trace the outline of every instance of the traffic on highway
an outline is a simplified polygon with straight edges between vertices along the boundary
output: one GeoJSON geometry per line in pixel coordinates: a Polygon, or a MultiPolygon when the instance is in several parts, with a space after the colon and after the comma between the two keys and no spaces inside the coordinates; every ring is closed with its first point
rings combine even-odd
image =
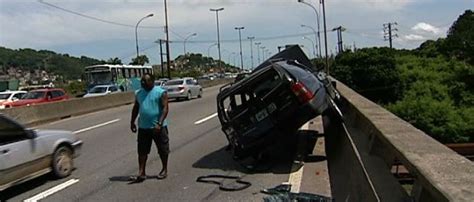
{"type": "MultiPolygon", "coordinates": [[[[330,95],[324,81],[319,79],[317,70],[305,65],[307,61],[297,62],[284,51],[271,58],[272,63],[228,84],[202,88],[195,79],[187,77],[160,82],[150,81],[151,86],[145,87],[142,78],[142,86],[136,93],[136,97],[142,92],[155,92],[146,89],[159,89],[167,94],[167,98],[177,101],[169,103],[169,116],[165,115],[158,119],[157,126],[165,126],[169,132],[170,162],[169,168],[165,167],[161,150],[164,144],[156,142],[159,156],[149,155],[148,173],[145,174],[141,163],[138,169],[136,163],[136,138],[140,141],[140,130],[136,137],[136,130],[133,126],[131,131],[127,130],[129,117],[132,110],[130,105],[126,105],[45,124],[29,129],[6,115],[1,115],[2,123],[0,128],[1,146],[0,162],[2,175],[1,185],[3,200],[20,200],[33,201],[43,199],[55,201],[74,200],[96,200],[100,199],[113,200],[125,199],[130,200],[151,200],[151,195],[128,195],[122,190],[131,188],[141,192],[154,187],[171,192],[170,196],[165,196],[163,190],[152,195],[155,199],[174,200],[195,200],[209,197],[213,200],[236,199],[251,200],[263,197],[248,192],[247,188],[255,191],[281,184],[286,176],[290,175],[291,162],[295,151],[287,143],[296,144],[297,130],[310,120],[321,114],[334,112],[330,95]],[[212,187],[195,183],[194,179],[199,177],[198,182],[208,183],[204,176],[213,178],[236,179],[243,187],[231,188],[221,184],[221,190],[234,191],[238,190],[242,193],[235,197],[225,193],[215,194],[212,187]],[[177,193],[175,189],[180,189],[189,194],[184,195],[177,193]],[[268,167],[263,171],[256,171],[263,165],[268,167]],[[248,181],[264,183],[256,186],[248,181]],[[159,171],[158,167],[166,168],[165,173],[159,171]],[[181,98],[192,101],[180,102],[181,98]],[[135,175],[138,170],[143,174],[135,175]],[[280,169],[288,171],[276,171],[280,169]]],[[[102,84],[93,87],[89,94],[108,92],[111,87],[102,84]]],[[[146,107],[146,101],[136,98],[137,115],[146,117],[140,106],[146,107]]],[[[286,50],[290,52],[298,52],[297,56],[305,58],[299,47],[286,50]]],[[[33,90],[24,95],[29,98],[36,92],[45,92],[40,90],[33,90]]],[[[137,123],[140,128],[144,127],[143,118],[139,118],[137,123]]],[[[148,78],[145,71],[143,78],[148,78]]],[[[139,155],[141,150],[138,142],[139,155]]]]}

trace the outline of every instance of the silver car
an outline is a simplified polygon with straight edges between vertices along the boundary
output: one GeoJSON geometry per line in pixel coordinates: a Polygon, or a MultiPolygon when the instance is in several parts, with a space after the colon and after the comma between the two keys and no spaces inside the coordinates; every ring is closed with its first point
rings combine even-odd
{"type": "Polygon", "coordinates": [[[15,121],[0,114],[0,191],[12,186],[16,185],[47,173],[52,172],[56,177],[61,178],[69,176],[73,169],[73,158],[78,156],[83,142],[77,138],[71,131],[47,130],[33,130],[27,129],[15,121]]]}
{"type": "Polygon", "coordinates": [[[194,78],[187,77],[187,78],[178,79],[174,79],[167,82],[166,83],[164,87],[167,91],[168,93],[168,97],[171,99],[178,99],[178,100],[182,98],[189,100],[195,97],[201,98],[202,96],[202,88],[194,78]]]}

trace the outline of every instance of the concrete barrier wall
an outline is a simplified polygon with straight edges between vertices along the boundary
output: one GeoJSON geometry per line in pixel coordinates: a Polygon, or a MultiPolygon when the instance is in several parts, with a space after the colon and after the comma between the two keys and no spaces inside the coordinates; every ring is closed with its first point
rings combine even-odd
{"type": "MultiPolygon", "coordinates": [[[[0,112],[30,127],[36,125],[43,123],[73,116],[97,111],[105,109],[133,103],[134,101],[134,92],[124,92],[126,93],[121,93],[104,96],[85,98],[73,99],[58,102],[19,107],[0,110],[0,112]]],[[[200,82],[203,88],[224,84],[233,81],[230,79],[221,79],[217,80],[200,82]]]]}
{"type": "Polygon", "coordinates": [[[119,106],[132,103],[134,102],[134,92],[124,92],[126,93],[121,93],[104,96],[85,98],[49,103],[5,109],[0,112],[12,118],[25,125],[30,126],[76,115],[88,113],[119,106]]]}
{"type": "Polygon", "coordinates": [[[420,201],[474,201],[474,163],[456,153],[405,121],[353,91],[338,81],[337,87],[343,97],[341,105],[344,116],[344,123],[337,122],[329,116],[325,116],[323,120],[325,129],[329,169],[333,194],[337,201],[403,201],[407,200],[420,201]],[[408,193],[393,176],[390,171],[395,162],[399,162],[405,166],[414,178],[414,185],[408,193]]]}

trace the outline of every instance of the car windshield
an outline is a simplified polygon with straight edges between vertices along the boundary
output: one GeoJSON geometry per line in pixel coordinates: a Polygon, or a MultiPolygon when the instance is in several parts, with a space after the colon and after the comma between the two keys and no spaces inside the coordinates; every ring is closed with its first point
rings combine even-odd
{"type": "Polygon", "coordinates": [[[91,93],[105,93],[107,91],[107,87],[95,87],[91,89],[90,92],[91,93]]]}
{"type": "Polygon", "coordinates": [[[37,91],[33,92],[29,92],[26,94],[25,95],[22,99],[39,99],[44,97],[45,96],[45,92],[40,91],[37,91]]]}
{"type": "Polygon", "coordinates": [[[4,100],[8,99],[11,95],[11,93],[2,93],[4,94],[0,94],[0,100],[4,100]]]}
{"type": "Polygon", "coordinates": [[[166,82],[167,87],[168,86],[177,85],[182,85],[184,81],[185,80],[173,80],[166,82]]]}

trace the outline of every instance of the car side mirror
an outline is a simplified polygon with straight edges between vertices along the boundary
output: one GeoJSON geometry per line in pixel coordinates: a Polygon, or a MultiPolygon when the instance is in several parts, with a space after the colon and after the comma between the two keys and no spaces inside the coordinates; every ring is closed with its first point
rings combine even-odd
{"type": "Polygon", "coordinates": [[[18,101],[20,99],[15,97],[14,97],[13,96],[12,101],[18,101]]]}
{"type": "Polygon", "coordinates": [[[37,137],[36,132],[34,130],[30,129],[27,129],[25,130],[26,136],[28,139],[33,139],[37,137]]]}

